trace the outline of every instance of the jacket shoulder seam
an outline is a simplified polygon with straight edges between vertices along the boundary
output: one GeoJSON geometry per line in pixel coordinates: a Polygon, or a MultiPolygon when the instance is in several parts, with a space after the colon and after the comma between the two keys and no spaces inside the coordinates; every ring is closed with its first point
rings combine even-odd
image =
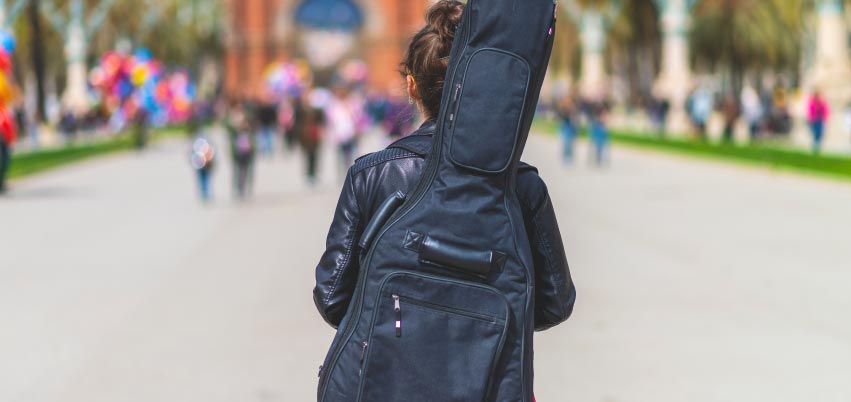
{"type": "Polygon", "coordinates": [[[355,243],[355,237],[357,237],[357,230],[360,223],[360,204],[357,199],[357,195],[354,191],[354,187],[351,174],[348,176],[347,185],[351,186],[353,196],[355,204],[355,208],[358,212],[358,216],[353,221],[348,231],[345,246],[346,252],[341,263],[336,268],[333,275],[334,277],[333,283],[329,290],[329,291],[325,298],[325,304],[327,305],[337,289],[340,280],[342,276],[342,272],[346,269],[352,259],[355,243]]]}
{"type": "Polygon", "coordinates": [[[355,219],[352,226],[347,233],[346,246],[346,253],[342,261],[336,268],[334,272],[334,280],[325,298],[325,305],[329,304],[331,299],[336,291],[343,271],[350,262],[353,251],[355,234],[358,223],[359,225],[359,220],[355,219]]]}
{"type": "Polygon", "coordinates": [[[390,161],[395,160],[419,156],[418,154],[405,150],[392,148],[384,151],[368,155],[358,160],[352,168],[352,174],[355,175],[367,169],[390,161]]]}

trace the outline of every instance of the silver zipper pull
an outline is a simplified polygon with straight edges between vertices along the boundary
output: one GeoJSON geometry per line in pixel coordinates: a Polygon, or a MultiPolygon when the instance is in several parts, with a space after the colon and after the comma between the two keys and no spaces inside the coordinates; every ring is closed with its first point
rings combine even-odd
{"type": "Polygon", "coordinates": [[[368,342],[364,341],[362,343],[362,349],[361,362],[363,362],[365,360],[367,347],[368,347],[368,342]]]}
{"type": "MultiPolygon", "coordinates": [[[[455,87],[455,89],[452,100],[451,106],[451,110],[449,118],[450,123],[454,123],[455,117],[455,105],[458,99],[462,85],[461,83],[457,83],[455,87]]],[[[449,125],[452,126],[452,124],[449,125]]]]}
{"type": "Polygon", "coordinates": [[[363,373],[363,368],[366,355],[367,348],[368,346],[368,342],[364,341],[362,343],[362,352],[360,360],[359,378],[360,377],[361,377],[363,373]]]}
{"type": "Polygon", "coordinates": [[[395,319],[396,317],[395,323],[396,337],[401,337],[401,309],[400,300],[399,296],[394,294],[392,296],[394,303],[395,319]]]}

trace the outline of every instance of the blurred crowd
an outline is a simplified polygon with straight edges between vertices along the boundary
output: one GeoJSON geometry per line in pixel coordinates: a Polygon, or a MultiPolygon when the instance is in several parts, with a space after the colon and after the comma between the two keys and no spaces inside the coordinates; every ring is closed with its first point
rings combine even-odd
{"type": "MultiPolygon", "coordinates": [[[[389,142],[411,131],[417,112],[407,99],[369,89],[366,64],[356,60],[341,64],[327,87],[315,86],[312,69],[302,60],[275,62],[268,67],[263,77],[264,87],[250,95],[217,98],[196,95],[196,85],[185,71],[168,72],[146,49],[105,54],[92,72],[90,85],[95,101],[83,114],[71,107],[60,107],[54,112],[57,131],[67,144],[97,133],[129,132],[136,147],[141,150],[148,143],[151,127],[185,123],[192,137],[191,165],[196,170],[202,200],[212,199],[211,178],[221,155],[229,156],[233,170],[233,190],[236,198],[242,200],[251,196],[257,158],[302,153],[304,178],[311,187],[317,185],[322,144],[335,148],[338,169],[341,174],[353,163],[360,143],[366,134],[380,132],[389,142]],[[217,121],[226,133],[226,152],[218,152],[208,128],[217,121]]],[[[697,140],[708,141],[711,132],[719,135],[723,143],[735,143],[737,130],[754,144],[766,141],[786,141],[797,127],[807,127],[815,154],[821,151],[829,117],[834,113],[843,114],[847,133],[851,139],[851,104],[843,110],[832,110],[818,89],[806,96],[781,85],[761,87],[746,85],[738,93],[701,83],[691,91],[685,103],[685,116],[697,140]]],[[[589,134],[588,161],[596,166],[605,166],[609,160],[610,126],[619,124],[621,110],[614,111],[615,102],[605,97],[583,97],[576,89],[541,105],[556,117],[563,146],[560,153],[565,165],[576,159],[576,139],[581,131],[589,134]]],[[[4,179],[13,146],[19,135],[32,136],[39,131],[20,101],[0,109],[0,192],[4,189],[4,179]]],[[[644,116],[660,137],[671,131],[672,104],[666,99],[651,97],[642,101],[644,116]]]]}
{"type": "MultiPolygon", "coordinates": [[[[717,91],[706,85],[699,85],[690,93],[686,103],[686,111],[694,133],[702,141],[707,141],[710,122],[714,114],[721,117],[721,142],[726,143],[734,143],[737,126],[742,125],[746,127],[748,141],[752,144],[768,141],[780,142],[787,141],[797,126],[796,120],[802,120],[810,134],[812,150],[815,154],[821,152],[826,129],[826,124],[832,113],[843,113],[844,134],[851,140],[851,103],[844,110],[832,111],[820,90],[816,88],[807,95],[781,85],[767,88],[758,88],[746,84],[739,93],[732,91],[717,91]]],[[[664,135],[667,131],[666,123],[669,117],[670,105],[667,100],[655,100],[649,101],[648,114],[659,134],[664,135]]]]}
{"type": "MultiPolygon", "coordinates": [[[[317,186],[322,146],[327,143],[335,150],[339,172],[344,173],[355,160],[359,144],[367,133],[378,133],[389,141],[399,138],[410,131],[417,117],[415,108],[405,100],[383,93],[366,91],[363,86],[339,81],[328,88],[303,88],[290,96],[279,98],[264,96],[253,98],[228,98],[222,100],[216,113],[226,133],[226,154],[231,160],[234,196],[241,201],[251,196],[255,174],[255,165],[258,158],[271,158],[278,154],[289,156],[297,152],[302,154],[304,178],[309,186],[317,186]]],[[[211,199],[210,179],[217,153],[205,122],[210,121],[199,114],[188,126],[193,139],[191,162],[197,172],[201,198],[206,201],[211,199]]]]}
{"type": "MultiPolygon", "coordinates": [[[[685,104],[685,117],[688,131],[699,141],[708,142],[716,134],[722,144],[744,143],[753,144],[767,143],[790,143],[792,135],[798,130],[807,132],[813,154],[818,154],[822,151],[827,131],[834,128],[828,128],[828,122],[834,112],[841,114],[842,126],[843,134],[851,143],[851,103],[841,110],[833,110],[818,87],[806,95],[797,90],[780,85],[762,88],[747,85],[739,92],[718,90],[706,84],[696,86],[689,94],[685,104]]],[[[575,140],[580,133],[587,132],[590,140],[589,160],[596,165],[604,165],[608,159],[609,127],[624,122],[612,118],[630,114],[630,108],[614,110],[616,105],[610,98],[583,96],[574,89],[541,105],[542,109],[556,118],[562,143],[561,155],[567,165],[575,159],[575,140]]],[[[661,138],[671,134],[672,106],[668,98],[651,96],[640,102],[643,116],[642,121],[647,121],[654,132],[661,138]]],[[[624,127],[629,130],[631,122],[624,127]]]]}

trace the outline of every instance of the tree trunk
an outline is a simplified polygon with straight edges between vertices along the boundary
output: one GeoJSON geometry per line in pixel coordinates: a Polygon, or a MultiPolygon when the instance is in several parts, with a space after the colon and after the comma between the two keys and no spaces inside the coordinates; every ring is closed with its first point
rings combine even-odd
{"type": "Polygon", "coordinates": [[[628,50],[629,56],[628,71],[630,92],[629,101],[633,106],[646,106],[642,104],[644,100],[642,90],[640,83],[641,78],[639,62],[640,53],[644,51],[644,25],[641,16],[641,8],[639,2],[635,1],[631,4],[632,9],[633,33],[628,50]]]}
{"type": "Polygon", "coordinates": [[[733,0],[727,0],[725,3],[725,10],[724,17],[728,25],[727,34],[727,47],[726,45],[729,80],[727,91],[737,97],[741,92],[743,85],[743,73],[744,69],[742,60],[740,60],[736,47],[736,39],[738,36],[736,30],[736,26],[734,22],[734,9],[733,0]]]}
{"type": "Polygon", "coordinates": [[[37,109],[36,117],[38,122],[42,123],[46,121],[45,97],[45,66],[43,42],[43,35],[41,27],[40,0],[31,0],[28,9],[28,15],[31,28],[31,47],[33,71],[36,79],[36,87],[37,109]]]}

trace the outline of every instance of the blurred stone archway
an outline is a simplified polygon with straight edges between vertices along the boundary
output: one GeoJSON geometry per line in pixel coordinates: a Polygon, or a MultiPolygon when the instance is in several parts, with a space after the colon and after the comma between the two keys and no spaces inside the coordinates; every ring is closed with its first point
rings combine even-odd
{"type": "Polygon", "coordinates": [[[283,58],[302,57],[311,61],[317,75],[317,85],[327,85],[333,75],[333,70],[338,62],[350,58],[364,59],[370,68],[370,87],[379,90],[391,90],[401,85],[396,71],[407,40],[423,23],[425,10],[432,0],[225,0],[228,12],[225,45],[225,75],[224,90],[227,95],[249,97],[259,94],[263,69],[269,64],[283,58]]]}

